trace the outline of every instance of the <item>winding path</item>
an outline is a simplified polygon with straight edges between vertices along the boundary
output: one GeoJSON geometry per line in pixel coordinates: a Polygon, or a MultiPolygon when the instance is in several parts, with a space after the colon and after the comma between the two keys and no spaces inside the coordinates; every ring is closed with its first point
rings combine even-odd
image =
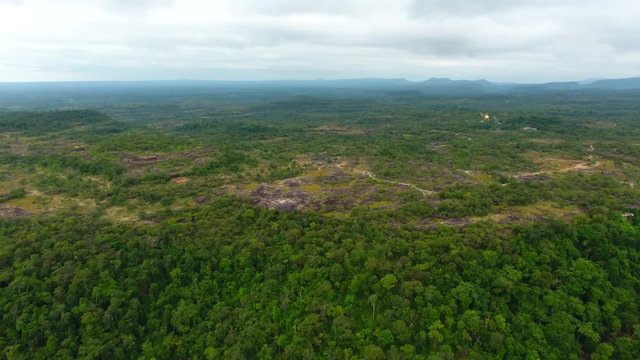
{"type": "Polygon", "coordinates": [[[523,177],[548,174],[559,173],[563,173],[573,171],[589,170],[599,166],[603,163],[596,161],[592,166],[588,163],[580,163],[572,166],[557,170],[544,170],[535,172],[525,173],[521,173],[513,175],[514,178],[519,179],[523,177]]]}
{"type": "MultiPolygon", "coordinates": [[[[410,188],[418,191],[425,196],[434,194],[436,192],[429,190],[423,189],[413,184],[403,182],[399,182],[386,179],[382,179],[376,176],[376,175],[369,171],[356,169],[352,169],[351,171],[356,174],[364,175],[374,180],[386,183],[410,188]]],[[[338,164],[338,167],[344,170],[342,166],[338,164]]]]}

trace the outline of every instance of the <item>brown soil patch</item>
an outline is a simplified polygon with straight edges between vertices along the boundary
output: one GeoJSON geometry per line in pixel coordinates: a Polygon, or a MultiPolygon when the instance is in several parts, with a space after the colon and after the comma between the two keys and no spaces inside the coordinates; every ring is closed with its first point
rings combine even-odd
{"type": "Polygon", "coordinates": [[[311,131],[324,133],[331,134],[357,135],[361,135],[365,132],[361,129],[347,127],[335,124],[324,125],[316,128],[311,129],[311,131]]]}
{"type": "Polygon", "coordinates": [[[122,162],[126,164],[139,164],[137,165],[151,164],[159,161],[162,159],[157,155],[151,155],[147,156],[137,155],[123,155],[122,158],[122,162]]]}
{"type": "Polygon", "coordinates": [[[551,177],[547,175],[541,174],[522,174],[517,176],[518,181],[519,180],[526,181],[540,181],[542,182],[551,180],[551,177]]]}
{"type": "Polygon", "coordinates": [[[171,182],[177,184],[183,184],[189,182],[189,179],[185,177],[178,177],[171,179],[171,182]]]}
{"type": "Polygon", "coordinates": [[[552,145],[556,145],[564,143],[564,140],[560,139],[550,138],[533,138],[528,141],[539,144],[552,145]]]}

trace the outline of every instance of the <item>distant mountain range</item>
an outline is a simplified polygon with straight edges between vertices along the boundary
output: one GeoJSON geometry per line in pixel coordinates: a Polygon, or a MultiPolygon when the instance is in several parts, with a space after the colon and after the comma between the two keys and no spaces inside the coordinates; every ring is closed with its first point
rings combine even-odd
{"type": "MultiPolygon", "coordinates": [[[[589,91],[606,90],[640,90],[640,77],[632,78],[592,80],[565,82],[554,82],[538,84],[498,83],[492,82],[485,80],[453,80],[445,78],[432,78],[428,80],[420,82],[407,82],[403,86],[421,91],[427,93],[449,93],[453,92],[474,93],[497,93],[508,92],[512,93],[547,92],[580,91],[585,90],[589,91]]],[[[390,84],[396,84],[398,82],[391,82],[390,84]]]]}
{"type": "Polygon", "coordinates": [[[619,91],[640,90],[640,77],[618,79],[593,79],[581,81],[561,82],[553,82],[538,84],[492,82],[485,80],[453,80],[446,78],[432,78],[425,81],[411,81],[403,79],[380,79],[374,78],[334,80],[290,80],[268,81],[216,81],[196,80],[100,82],[53,82],[31,83],[0,83],[0,92],[9,93],[18,91],[71,92],[78,91],[82,89],[93,91],[126,90],[190,89],[201,91],[213,90],[217,91],[234,90],[270,89],[311,90],[315,89],[388,92],[400,94],[453,95],[514,94],[566,92],[576,92],[619,91]]]}
{"type": "Polygon", "coordinates": [[[491,82],[483,79],[479,80],[453,80],[446,78],[431,78],[425,81],[410,81],[403,79],[364,79],[340,80],[292,81],[262,82],[262,86],[282,86],[357,89],[400,91],[416,91],[423,94],[445,94],[460,95],[514,93],[518,94],[556,92],[591,91],[640,90],[640,77],[619,79],[604,79],[563,82],[553,82],[538,84],[516,83],[505,83],[491,82]]]}

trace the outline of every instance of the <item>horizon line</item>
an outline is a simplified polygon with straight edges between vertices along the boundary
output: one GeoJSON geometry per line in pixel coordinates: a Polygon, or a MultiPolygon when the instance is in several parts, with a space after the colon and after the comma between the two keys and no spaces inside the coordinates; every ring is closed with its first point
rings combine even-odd
{"type": "Polygon", "coordinates": [[[350,78],[327,78],[305,79],[286,78],[278,79],[230,79],[226,80],[218,79],[204,79],[186,78],[164,79],[113,80],[48,80],[40,81],[36,80],[18,81],[0,81],[0,85],[15,84],[68,84],[91,83],[95,84],[104,83],[149,83],[172,82],[188,82],[233,83],[237,84],[246,83],[272,83],[297,82],[301,83],[310,82],[329,82],[352,81],[402,81],[410,83],[420,83],[432,80],[465,81],[475,82],[484,81],[496,84],[531,85],[561,83],[578,83],[595,82],[605,80],[617,80],[640,79],[640,75],[636,76],[622,77],[600,77],[585,79],[572,80],[534,81],[530,82],[510,81],[494,81],[483,78],[461,78],[439,77],[432,77],[421,80],[411,80],[406,78],[396,77],[372,77],[350,78]]]}

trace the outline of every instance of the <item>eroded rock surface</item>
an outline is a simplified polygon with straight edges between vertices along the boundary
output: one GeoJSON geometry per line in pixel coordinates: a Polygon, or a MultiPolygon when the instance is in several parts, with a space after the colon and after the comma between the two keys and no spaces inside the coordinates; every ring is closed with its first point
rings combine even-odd
{"type": "Polygon", "coordinates": [[[14,207],[2,206],[4,207],[0,207],[0,217],[8,218],[12,218],[27,217],[32,215],[32,213],[22,208],[18,207],[14,207]]]}
{"type": "Polygon", "coordinates": [[[310,202],[310,198],[307,193],[298,189],[288,191],[284,191],[280,188],[272,189],[271,190],[267,184],[261,184],[257,189],[251,192],[251,199],[254,204],[278,211],[288,211],[301,210],[309,206],[310,202]]]}

